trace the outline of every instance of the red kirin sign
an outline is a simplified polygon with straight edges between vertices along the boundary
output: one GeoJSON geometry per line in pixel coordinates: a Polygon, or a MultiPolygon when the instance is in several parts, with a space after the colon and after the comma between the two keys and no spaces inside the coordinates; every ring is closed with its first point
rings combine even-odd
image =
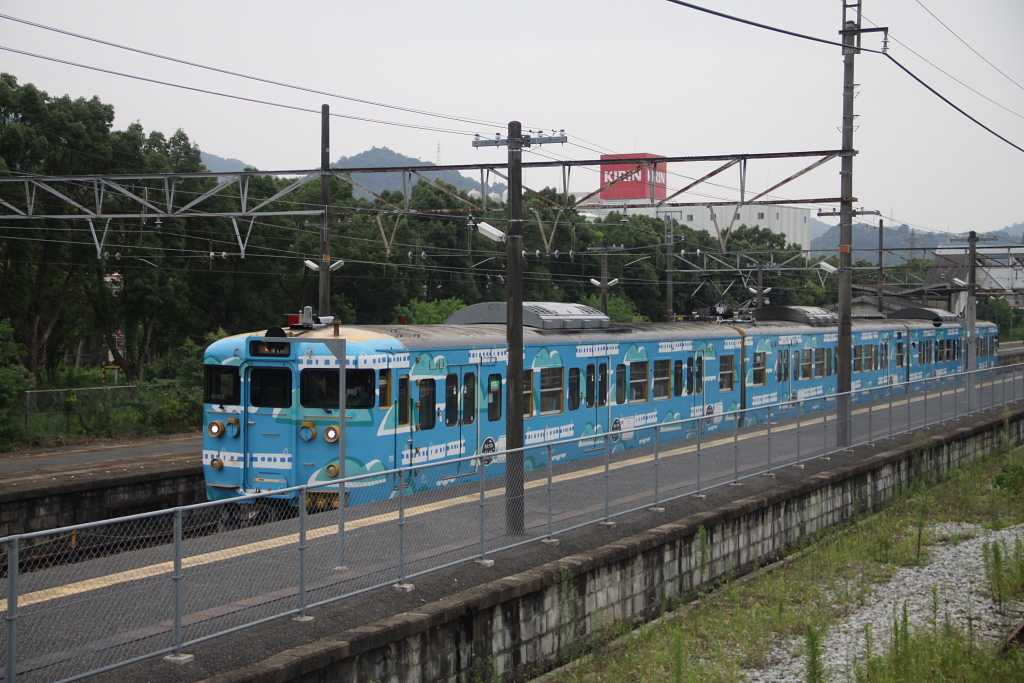
{"type": "MultiPolygon", "coordinates": [[[[663,162],[653,164],[621,163],[601,163],[601,184],[600,199],[605,200],[658,200],[666,198],[666,186],[667,164],[663,162]]],[[[633,154],[602,154],[601,161],[613,161],[619,159],[659,159],[659,155],[643,153],[633,154]]]]}

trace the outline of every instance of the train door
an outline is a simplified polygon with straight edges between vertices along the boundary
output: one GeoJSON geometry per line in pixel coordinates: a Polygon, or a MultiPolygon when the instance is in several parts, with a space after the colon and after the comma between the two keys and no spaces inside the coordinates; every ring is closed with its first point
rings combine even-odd
{"type": "Polygon", "coordinates": [[[243,485],[246,490],[259,492],[288,487],[291,483],[295,458],[297,430],[293,424],[295,384],[296,380],[289,366],[261,363],[244,368],[245,378],[243,397],[244,428],[243,433],[243,485]]]}
{"type": "Polygon", "coordinates": [[[582,393],[581,402],[581,418],[578,422],[579,437],[592,437],[579,442],[579,448],[585,452],[600,450],[602,446],[602,440],[596,437],[607,432],[609,423],[609,389],[611,360],[608,356],[579,358],[579,362],[584,362],[581,372],[582,393]]]}
{"type": "Polygon", "coordinates": [[[506,427],[504,373],[505,367],[494,364],[481,364],[467,367],[466,372],[475,372],[477,410],[472,428],[473,440],[466,436],[466,454],[479,453],[485,464],[491,462],[495,453],[505,450],[505,425],[506,427]]]}
{"type": "MultiPolygon", "coordinates": [[[[439,426],[441,430],[436,436],[433,459],[445,458],[450,459],[458,458],[476,452],[478,429],[478,368],[475,364],[465,366],[448,366],[444,381],[443,416],[443,427],[439,426]]],[[[460,473],[472,468],[471,463],[461,461],[455,471],[460,473]]]]}
{"type": "MultiPolygon", "coordinates": [[[[777,398],[780,403],[784,403],[795,399],[795,394],[793,390],[792,375],[790,361],[790,347],[779,344],[776,348],[776,357],[775,376],[778,388],[777,393],[777,398]]],[[[784,410],[793,407],[787,405],[784,410]]]]}

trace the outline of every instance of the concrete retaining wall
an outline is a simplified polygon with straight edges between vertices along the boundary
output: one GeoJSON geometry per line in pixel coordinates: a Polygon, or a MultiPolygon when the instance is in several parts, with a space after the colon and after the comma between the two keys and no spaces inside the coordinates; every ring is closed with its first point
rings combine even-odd
{"type": "Polygon", "coordinates": [[[523,680],[567,661],[610,634],[612,626],[651,619],[680,601],[691,598],[702,586],[749,571],[812,539],[817,532],[878,509],[915,483],[934,480],[1005,443],[1021,444],[1023,412],[1017,411],[892,450],[867,454],[855,464],[832,468],[762,497],[751,497],[623,539],[592,552],[575,555],[452,596],[399,615],[290,650],[211,680],[222,681],[393,681],[407,683],[432,681],[523,680]]]}

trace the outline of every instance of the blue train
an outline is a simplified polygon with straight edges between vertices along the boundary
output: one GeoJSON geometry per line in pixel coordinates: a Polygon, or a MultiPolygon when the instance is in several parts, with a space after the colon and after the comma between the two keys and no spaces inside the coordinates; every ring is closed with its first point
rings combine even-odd
{"type": "MultiPolygon", "coordinates": [[[[360,474],[358,502],[391,497],[397,481],[389,470],[428,463],[439,464],[417,474],[414,487],[424,491],[475,477],[480,461],[505,449],[505,304],[483,303],[460,309],[443,325],[323,325],[307,311],[287,327],[223,338],[205,349],[203,466],[210,501],[360,474]],[[345,429],[339,426],[341,342],[344,346],[345,429]],[[339,439],[344,439],[344,469],[338,459],[339,439]]],[[[607,442],[616,450],[648,447],[653,433],[640,427],[702,416],[705,434],[737,428],[733,410],[765,407],[743,419],[784,419],[794,404],[770,407],[782,402],[799,401],[803,411],[823,408],[820,398],[837,392],[837,328],[834,314],[812,307],[765,307],[748,323],[612,323],[597,310],[577,304],[527,303],[524,308],[525,446],[578,437],[576,444],[559,448],[557,458],[565,462],[603,453],[607,442]]],[[[934,309],[908,309],[885,320],[855,321],[853,331],[853,389],[881,387],[911,380],[941,377],[965,368],[963,325],[952,314],[934,309]]],[[[978,368],[995,365],[999,331],[993,323],[978,322],[978,368]]],[[[696,420],[662,430],[661,440],[695,439],[696,420]]],[[[504,473],[500,454],[488,472],[504,473]]],[[[527,450],[526,468],[541,466],[527,450]]]]}

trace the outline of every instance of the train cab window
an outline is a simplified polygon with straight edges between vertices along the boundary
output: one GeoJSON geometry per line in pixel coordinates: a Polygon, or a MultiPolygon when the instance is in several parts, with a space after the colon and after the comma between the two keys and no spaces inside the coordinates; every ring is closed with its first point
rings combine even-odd
{"type": "Polygon", "coordinates": [[[814,349],[814,376],[817,378],[822,378],[826,376],[826,358],[827,350],[823,348],[814,349]]]}
{"type": "Polygon", "coordinates": [[[540,413],[544,415],[561,413],[563,409],[563,368],[542,368],[540,374],[540,413]]]}
{"type": "Polygon", "coordinates": [[[671,360],[658,360],[654,362],[653,398],[658,399],[670,398],[671,390],[672,371],[671,360]]]}
{"type": "Polygon", "coordinates": [[[408,425],[410,421],[410,400],[409,379],[408,375],[404,375],[399,378],[398,387],[398,425],[408,425]]]}
{"type": "Polygon", "coordinates": [[[428,430],[433,429],[436,423],[436,384],[434,379],[422,379],[418,381],[419,397],[417,427],[420,430],[428,430]]]}
{"type": "Polygon", "coordinates": [[[685,385],[684,374],[684,363],[680,360],[675,360],[673,367],[673,396],[682,396],[685,385]]]}
{"type": "Polygon", "coordinates": [[[629,402],[642,402],[648,400],[648,362],[634,362],[629,365],[630,383],[629,402]]]}
{"type": "Polygon", "coordinates": [[[719,356],[719,388],[723,391],[732,391],[734,387],[735,363],[735,357],[731,355],[719,356]]]}
{"type": "Polygon", "coordinates": [[[586,370],[585,403],[586,407],[592,407],[595,405],[596,393],[596,366],[593,364],[587,364],[586,370]]]}
{"type": "Polygon", "coordinates": [[[445,426],[452,426],[457,425],[459,420],[459,378],[457,374],[451,373],[446,376],[445,385],[445,426]]]}
{"type": "Polygon", "coordinates": [[[487,392],[488,400],[488,417],[489,421],[494,422],[500,420],[502,416],[502,378],[500,374],[489,374],[487,392]]]}
{"type": "Polygon", "coordinates": [[[466,373],[463,377],[463,384],[462,393],[463,397],[462,416],[462,422],[467,425],[471,424],[475,421],[477,396],[476,385],[476,377],[475,373],[466,373]]]}
{"type": "Polygon", "coordinates": [[[753,354],[752,377],[752,384],[755,386],[764,386],[767,382],[767,352],[756,352],[753,354]]]}
{"type": "Polygon", "coordinates": [[[378,405],[383,408],[391,407],[392,403],[392,388],[391,384],[392,378],[392,371],[389,369],[381,369],[378,374],[378,405]]]}
{"type": "MultiPolygon", "coordinates": [[[[300,402],[303,407],[324,409],[329,410],[339,408],[338,384],[339,371],[331,369],[305,369],[300,372],[300,402]]],[[[349,373],[367,371],[346,371],[346,383],[352,378],[349,373]]]]}
{"type": "Polygon", "coordinates": [[[581,372],[579,368],[571,368],[569,371],[568,396],[568,409],[572,411],[579,409],[581,402],[581,372]]]}
{"type": "Polygon", "coordinates": [[[905,346],[903,342],[896,342],[896,367],[905,367],[905,346]]]}
{"type": "Polygon", "coordinates": [[[623,363],[616,366],[615,377],[615,403],[620,405],[626,403],[627,389],[627,380],[626,367],[623,363]]]}
{"type": "Polygon", "coordinates": [[[523,403],[522,408],[524,417],[529,417],[534,415],[533,370],[524,370],[522,374],[522,401],[523,403]]]}
{"type": "Polygon", "coordinates": [[[597,402],[597,406],[604,406],[607,404],[608,396],[608,367],[606,363],[602,363],[598,365],[597,402]]]}
{"type": "Polygon", "coordinates": [[[269,368],[259,367],[252,369],[250,377],[250,402],[253,406],[262,407],[283,408],[290,407],[292,403],[291,371],[286,368],[269,368]]]}
{"type": "Polygon", "coordinates": [[[238,366],[204,365],[204,403],[224,405],[240,405],[240,375],[238,366]]]}

